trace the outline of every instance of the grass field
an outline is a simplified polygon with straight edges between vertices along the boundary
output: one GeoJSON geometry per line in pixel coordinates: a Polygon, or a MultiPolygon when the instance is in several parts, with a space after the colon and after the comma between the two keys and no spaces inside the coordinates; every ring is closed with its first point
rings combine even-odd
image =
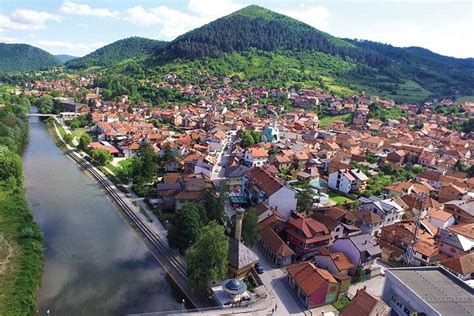
{"type": "Polygon", "coordinates": [[[329,125],[335,121],[339,120],[344,121],[350,117],[351,115],[351,113],[347,113],[347,114],[332,116],[325,116],[321,118],[320,119],[319,125],[322,129],[323,128],[329,125]]]}
{"type": "Polygon", "coordinates": [[[354,201],[353,200],[345,196],[335,192],[330,191],[329,193],[329,197],[333,200],[339,204],[343,204],[349,202],[349,203],[354,201]]]}

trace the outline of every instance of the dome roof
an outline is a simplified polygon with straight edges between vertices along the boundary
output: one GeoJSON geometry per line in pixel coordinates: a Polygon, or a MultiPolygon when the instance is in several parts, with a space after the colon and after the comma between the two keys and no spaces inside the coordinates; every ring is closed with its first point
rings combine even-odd
{"type": "Polygon", "coordinates": [[[240,294],[244,293],[247,289],[247,285],[243,282],[237,279],[227,279],[222,283],[222,287],[224,291],[230,294],[240,294]]]}

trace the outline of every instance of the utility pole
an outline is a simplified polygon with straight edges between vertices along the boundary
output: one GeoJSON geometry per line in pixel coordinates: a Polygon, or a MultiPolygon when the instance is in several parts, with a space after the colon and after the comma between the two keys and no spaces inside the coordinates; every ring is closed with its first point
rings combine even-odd
{"type": "Polygon", "coordinates": [[[404,260],[406,265],[408,266],[411,262],[414,255],[414,251],[413,248],[416,243],[417,239],[418,230],[420,225],[420,219],[422,211],[424,200],[425,202],[426,197],[425,193],[419,193],[416,198],[416,202],[417,201],[419,206],[418,209],[418,214],[417,214],[415,222],[414,221],[415,226],[415,230],[413,235],[413,239],[411,241],[406,247],[404,260]]]}

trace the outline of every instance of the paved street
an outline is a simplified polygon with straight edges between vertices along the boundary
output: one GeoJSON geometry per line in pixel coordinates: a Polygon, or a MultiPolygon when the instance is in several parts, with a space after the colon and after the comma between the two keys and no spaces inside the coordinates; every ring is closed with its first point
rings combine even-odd
{"type": "Polygon", "coordinates": [[[305,315],[302,308],[294,296],[285,285],[284,277],[286,274],[283,269],[276,268],[272,268],[264,255],[258,247],[254,247],[253,249],[260,259],[259,262],[263,266],[265,271],[260,276],[264,284],[269,291],[269,294],[273,296],[274,300],[277,305],[277,310],[273,315],[305,315]]]}

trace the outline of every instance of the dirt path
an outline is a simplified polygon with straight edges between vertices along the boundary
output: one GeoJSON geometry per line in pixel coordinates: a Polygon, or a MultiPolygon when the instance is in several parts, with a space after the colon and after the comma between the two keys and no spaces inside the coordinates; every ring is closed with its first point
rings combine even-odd
{"type": "Polygon", "coordinates": [[[7,269],[8,263],[13,251],[13,248],[8,244],[3,235],[0,234],[0,274],[2,273],[7,269]]]}

